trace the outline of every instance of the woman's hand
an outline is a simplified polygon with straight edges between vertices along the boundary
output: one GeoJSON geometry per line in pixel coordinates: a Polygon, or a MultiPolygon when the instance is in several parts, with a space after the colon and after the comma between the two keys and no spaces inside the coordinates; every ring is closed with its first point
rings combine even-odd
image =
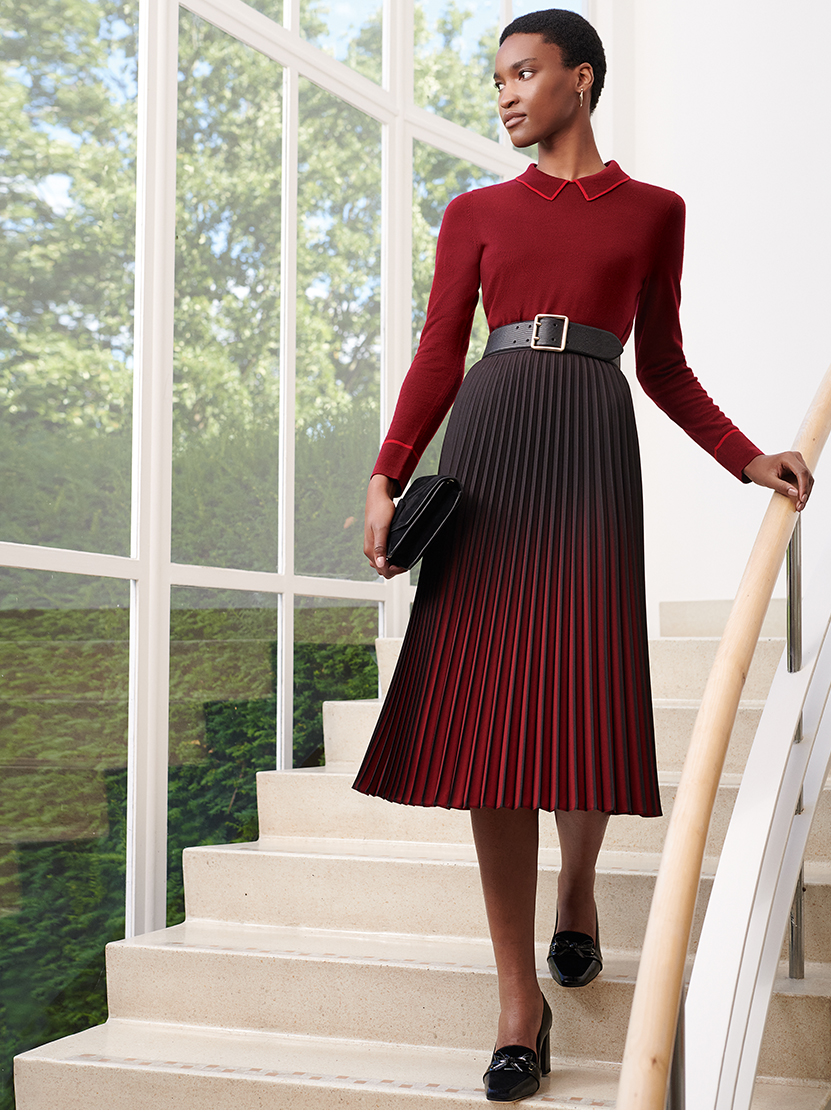
{"type": "Polygon", "coordinates": [[[800,452],[789,451],[772,455],[757,455],[743,470],[746,477],[756,484],[773,489],[791,499],[797,511],[801,511],[807,503],[814,481],[813,477],[800,452]]]}
{"type": "Polygon", "coordinates": [[[387,579],[406,571],[404,568],[389,565],[386,559],[388,535],[395,508],[392,498],[395,488],[393,481],[385,476],[377,474],[371,478],[368,488],[366,504],[364,551],[374,571],[387,579]]]}

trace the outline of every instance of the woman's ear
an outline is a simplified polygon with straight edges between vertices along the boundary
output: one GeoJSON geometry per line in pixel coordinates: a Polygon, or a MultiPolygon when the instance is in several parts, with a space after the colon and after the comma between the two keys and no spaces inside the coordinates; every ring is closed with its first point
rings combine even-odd
{"type": "Polygon", "coordinates": [[[589,94],[594,78],[592,66],[588,63],[583,63],[576,67],[575,73],[577,80],[577,92],[582,91],[585,95],[589,94]]]}

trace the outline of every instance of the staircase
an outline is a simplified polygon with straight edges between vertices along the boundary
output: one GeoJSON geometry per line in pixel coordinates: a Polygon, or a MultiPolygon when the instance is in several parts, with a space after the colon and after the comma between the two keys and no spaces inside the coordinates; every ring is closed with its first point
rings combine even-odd
{"type": "MultiPolygon", "coordinates": [[[[109,1022],[26,1053],[15,1060],[18,1109],[117,1108],[386,1108],[441,1109],[485,1107],[482,1083],[496,1026],[496,977],[466,813],[398,806],[357,794],[349,788],[381,701],[325,704],[326,767],[259,774],[260,842],[185,850],[186,922],[175,927],[108,946],[109,1022]]],[[[559,990],[548,976],[544,960],[554,920],[558,850],[553,816],[542,814],[537,936],[541,982],[553,1009],[552,1073],[526,1108],[613,1108],[631,996],[667,819],[612,818],[599,866],[597,897],[605,963],[602,977],[582,991],[559,990]]],[[[769,1014],[753,1108],[824,1108],[831,1094],[831,795],[827,792],[810,840],[806,875],[807,966],[804,982],[779,978],[769,1014]]],[[[718,639],[679,637],[652,642],[652,665],[663,803],[669,813],[697,707],[718,639]]],[[[694,948],[712,873],[735,797],[737,783],[784,641],[768,637],[760,642],[749,674],[713,819],[692,942],[694,948]]],[[[382,687],[389,681],[399,644],[378,642],[382,687]]]]}

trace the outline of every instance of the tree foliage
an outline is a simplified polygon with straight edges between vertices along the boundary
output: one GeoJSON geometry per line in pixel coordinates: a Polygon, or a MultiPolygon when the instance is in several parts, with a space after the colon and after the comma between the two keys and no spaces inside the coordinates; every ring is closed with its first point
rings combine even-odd
{"type": "MultiPolygon", "coordinates": [[[[136,0],[0,0],[0,157],[0,484],[0,537],[27,543],[124,554],[129,551],[135,231],[136,87],[136,0]]],[[[97,1022],[105,1014],[103,944],[123,932],[127,621],[124,584],[9,569],[0,642],[3,796],[0,811],[0,962],[3,976],[2,1069],[9,1104],[11,1053],[97,1022]]],[[[174,560],[272,570],[276,562],[282,296],[282,72],[278,65],[183,10],[180,32],[174,369],[174,560]]],[[[380,434],[381,125],[307,81],[300,82],[295,394],[296,570],[317,576],[366,578],[360,542],[364,487],[380,434]]],[[[256,837],[255,771],[273,764],[276,713],[273,613],[183,608],[172,616],[169,911],[181,916],[181,847],[256,837]]],[[[331,606],[314,601],[295,612],[295,742],[297,763],[321,757],[321,700],[374,696],[376,608],[331,606]]],[[[492,134],[491,41],[464,61],[456,48],[467,11],[451,0],[435,36],[419,11],[416,26],[416,102],[486,134],[492,134]]],[[[492,179],[477,168],[419,142],[414,149],[414,339],[423,323],[438,224],[451,196],[492,179]]],[[[378,81],[381,34],[380,14],[360,28],[349,43],[346,64],[378,81]]],[[[323,3],[303,0],[304,34],[313,42],[327,30],[323,3]]],[[[255,5],[274,16],[280,0],[255,5]]],[[[481,321],[471,349],[482,350],[481,321]]]]}
{"type": "MultiPolygon", "coordinates": [[[[3,789],[0,806],[0,1065],[4,1108],[11,1103],[11,1058],[16,1052],[106,1020],[104,945],[124,931],[128,611],[107,609],[0,611],[0,671],[4,680],[4,699],[0,705],[0,735],[3,739],[3,789]]],[[[187,847],[257,839],[256,771],[274,766],[276,717],[275,610],[182,608],[172,612],[170,742],[168,785],[168,923],[183,917],[182,850],[187,847]]],[[[295,764],[318,763],[323,743],[321,708],[323,698],[365,698],[377,692],[377,670],[372,643],[377,625],[377,608],[328,606],[298,607],[295,619],[295,764]]]]}

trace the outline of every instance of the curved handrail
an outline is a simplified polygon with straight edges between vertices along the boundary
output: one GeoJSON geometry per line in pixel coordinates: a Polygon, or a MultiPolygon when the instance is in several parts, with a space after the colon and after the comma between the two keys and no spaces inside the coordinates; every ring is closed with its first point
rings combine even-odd
{"type": "MultiPolygon", "coordinates": [[[[754,544],[707,683],[679,783],[667,833],[643,947],[625,1047],[617,1100],[618,1109],[664,1109],[686,955],[708,830],[724,760],[744,683],[795,521],[791,500],[774,492],[754,544]]],[[[829,366],[794,443],[813,471],[831,429],[831,370],[829,366]]]]}
{"type": "Polygon", "coordinates": [[[684,1008],[686,1104],[695,1109],[750,1108],[767,1013],[810,831],[823,790],[831,754],[831,709],[828,705],[831,686],[831,579],[826,572],[831,549],[826,540],[824,553],[816,553],[816,567],[804,599],[803,658],[800,671],[789,672],[787,654],[783,654],[769,692],[747,763],[719,859],[699,940],[684,1008]]]}

